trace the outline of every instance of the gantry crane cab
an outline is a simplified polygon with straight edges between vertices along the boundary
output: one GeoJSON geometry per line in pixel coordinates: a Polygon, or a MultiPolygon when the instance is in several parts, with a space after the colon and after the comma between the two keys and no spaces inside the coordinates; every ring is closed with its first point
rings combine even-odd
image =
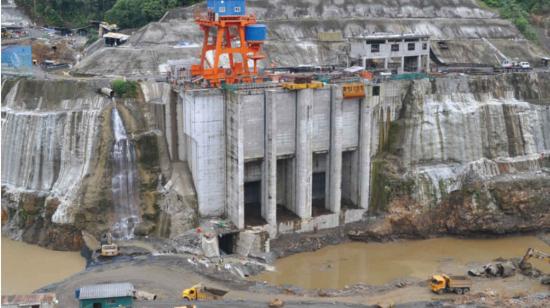
{"type": "Polygon", "coordinates": [[[207,0],[207,8],[219,16],[244,16],[246,13],[246,0],[207,0]]]}

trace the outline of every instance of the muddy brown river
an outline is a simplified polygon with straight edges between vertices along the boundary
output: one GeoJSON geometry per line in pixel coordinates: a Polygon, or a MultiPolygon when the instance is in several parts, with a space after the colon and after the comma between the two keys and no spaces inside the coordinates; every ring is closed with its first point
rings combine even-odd
{"type": "Polygon", "coordinates": [[[1,276],[1,291],[2,295],[15,294],[28,294],[39,288],[51,283],[60,281],[78,272],[82,271],[85,267],[85,259],[81,257],[78,252],[63,252],[50,250],[34,245],[32,245],[2,237],[1,263],[2,267],[1,276]]]}
{"type": "MultiPolygon", "coordinates": [[[[550,252],[549,246],[534,236],[521,236],[496,239],[468,239],[442,238],[425,240],[401,241],[386,243],[360,243],[356,242],[326,247],[315,252],[302,253],[278,260],[275,264],[276,272],[265,272],[251,279],[258,281],[266,281],[272,284],[289,284],[309,289],[318,288],[342,288],[348,285],[363,283],[374,285],[381,285],[400,278],[409,278],[426,279],[435,273],[442,272],[450,274],[466,274],[470,265],[483,264],[498,257],[509,258],[523,256],[527,248],[531,247],[550,252]]],[[[532,263],[539,269],[550,274],[550,265],[534,259],[532,263]]]]}

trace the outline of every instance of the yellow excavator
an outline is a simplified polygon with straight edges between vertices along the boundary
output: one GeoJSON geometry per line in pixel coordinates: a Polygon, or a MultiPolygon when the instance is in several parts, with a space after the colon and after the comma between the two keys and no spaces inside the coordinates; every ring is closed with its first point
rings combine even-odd
{"type": "Polygon", "coordinates": [[[101,250],[100,255],[103,257],[113,257],[118,255],[119,253],[118,244],[117,246],[114,242],[113,244],[112,236],[110,233],[106,233],[103,237],[101,241],[101,250]]]}
{"type": "Polygon", "coordinates": [[[529,259],[534,257],[535,258],[539,259],[544,260],[549,263],[550,263],[550,254],[547,254],[541,251],[537,250],[533,248],[529,248],[526,253],[521,260],[519,264],[521,268],[529,259]]]}
{"type": "MultiPolygon", "coordinates": [[[[521,260],[519,264],[519,266],[522,270],[526,267],[530,268],[530,264],[528,267],[527,261],[532,258],[536,258],[544,261],[548,263],[550,263],[550,254],[548,254],[533,248],[529,248],[521,260]]],[[[541,281],[541,283],[546,285],[550,285],[550,275],[548,274],[542,277],[540,281],[541,281]]]]}

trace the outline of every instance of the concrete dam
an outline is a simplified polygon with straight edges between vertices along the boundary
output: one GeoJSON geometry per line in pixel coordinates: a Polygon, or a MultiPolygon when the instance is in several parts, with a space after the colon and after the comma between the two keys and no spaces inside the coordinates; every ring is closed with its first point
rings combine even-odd
{"type": "Polygon", "coordinates": [[[343,99],[341,86],[334,85],[318,90],[311,89],[295,91],[288,91],[277,89],[252,89],[223,93],[219,90],[197,90],[180,92],[178,100],[182,113],[184,144],[179,155],[188,161],[197,192],[200,216],[226,216],[240,229],[250,226],[263,226],[272,237],[280,233],[313,231],[318,229],[333,228],[343,224],[360,220],[369,207],[370,173],[371,156],[376,153],[379,143],[379,135],[384,133],[401,108],[404,85],[397,83],[369,87],[369,96],[365,99],[343,99]]]}
{"type": "MultiPolygon", "coordinates": [[[[142,82],[139,100],[120,100],[117,105],[129,137],[135,145],[141,222],[135,229],[140,234],[156,234],[175,239],[202,220],[225,218],[232,225],[224,232],[245,234],[247,246],[253,242],[257,250],[268,250],[267,239],[287,233],[313,231],[337,227],[382,215],[385,219],[364,225],[367,230],[384,234],[405,232],[402,228],[410,228],[421,234],[476,231],[481,226],[468,224],[464,217],[488,220],[486,228],[505,231],[530,230],[549,223],[547,214],[539,216],[548,197],[546,184],[550,144],[547,73],[534,72],[491,76],[395,81],[366,85],[367,93],[365,99],[343,99],[341,84],[328,85],[321,89],[290,91],[278,88],[210,89],[172,89],[168,83],[142,82]],[[520,197],[532,211],[526,216],[510,214],[520,210],[512,201],[520,197]],[[388,222],[413,217],[408,226],[388,222]],[[431,225],[421,223],[427,216],[437,220],[431,225]],[[494,208],[496,202],[509,204],[506,209],[494,208]],[[470,212],[475,203],[477,214],[470,212]]],[[[3,83],[4,104],[2,110],[3,141],[15,146],[3,147],[2,164],[3,207],[8,219],[2,229],[29,241],[62,247],[78,245],[79,229],[101,235],[115,220],[109,163],[113,137],[110,100],[94,92],[100,81],[79,88],[71,81],[22,81],[3,83]],[[25,88],[40,92],[41,100],[29,99],[25,88]],[[44,232],[59,232],[59,237],[43,237],[44,232]],[[57,136],[75,136],[71,139],[56,140],[57,136]],[[33,137],[22,143],[22,133],[33,137]]]]}

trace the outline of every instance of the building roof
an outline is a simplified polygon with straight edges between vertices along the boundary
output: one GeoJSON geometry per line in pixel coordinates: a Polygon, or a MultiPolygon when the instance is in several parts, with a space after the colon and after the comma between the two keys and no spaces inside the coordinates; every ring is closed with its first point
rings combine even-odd
{"type": "Polygon", "coordinates": [[[134,286],[130,283],[114,283],[110,284],[106,284],[90,285],[81,287],[78,299],[90,299],[109,298],[122,297],[133,296],[134,290],[134,286]]]}
{"type": "Polygon", "coordinates": [[[399,39],[424,38],[428,38],[431,36],[426,34],[408,33],[387,33],[382,32],[378,33],[367,34],[360,36],[356,37],[356,39],[366,40],[367,39],[399,39]]]}
{"type": "Polygon", "coordinates": [[[130,37],[128,35],[120,33],[110,32],[104,35],[103,34],[103,38],[110,38],[122,40],[126,40],[130,37]]]}
{"type": "Polygon", "coordinates": [[[2,296],[1,301],[1,305],[37,305],[49,303],[57,303],[56,293],[37,293],[39,294],[19,295],[8,295],[2,296]]]}

